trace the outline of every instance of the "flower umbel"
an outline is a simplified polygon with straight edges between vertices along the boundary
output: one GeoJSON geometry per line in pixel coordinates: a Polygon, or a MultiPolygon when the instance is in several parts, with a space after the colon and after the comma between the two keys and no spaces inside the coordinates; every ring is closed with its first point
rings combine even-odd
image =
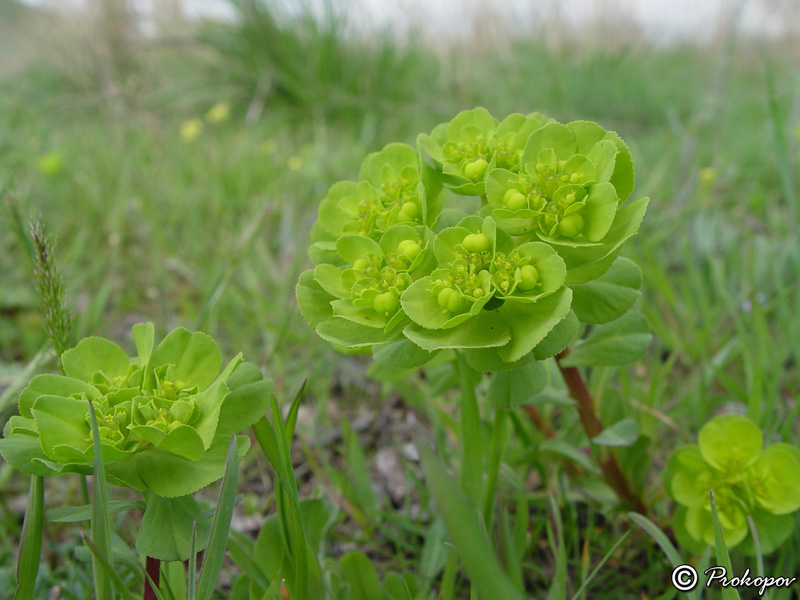
{"type": "Polygon", "coordinates": [[[666,490],[680,506],[675,518],[676,531],[684,531],[697,542],[714,545],[714,536],[708,492],[713,490],[719,517],[727,545],[731,547],[741,544],[745,551],[753,552],[753,541],[748,528],[747,517],[751,517],[756,527],[762,552],[770,552],[776,548],[790,535],[794,522],[793,513],[800,509],[800,449],[789,444],[779,443],[763,448],[763,436],[757,425],[745,417],[734,415],[715,417],[700,429],[697,445],[688,445],[678,449],[670,458],[665,476],[666,490]]]}
{"type": "MultiPolygon", "coordinates": [[[[48,476],[66,472],[93,473],[93,453],[89,421],[90,399],[98,421],[102,452],[108,478],[117,484],[167,497],[188,495],[222,477],[229,436],[248,428],[265,412],[273,383],[263,379],[258,369],[238,355],[221,371],[221,357],[215,342],[206,334],[181,328],[173,331],[155,348],[152,323],[133,326],[133,334],[138,356],[132,359],[117,345],[103,338],[87,338],[61,356],[64,375],[38,375],[19,396],[19,416],[12,417],[5,427],[0,452],[8,463],[26,473],[48,476]]],[[[246,436],[236,436],[240,456],[246,452],[250,443],[246,436]]]]}

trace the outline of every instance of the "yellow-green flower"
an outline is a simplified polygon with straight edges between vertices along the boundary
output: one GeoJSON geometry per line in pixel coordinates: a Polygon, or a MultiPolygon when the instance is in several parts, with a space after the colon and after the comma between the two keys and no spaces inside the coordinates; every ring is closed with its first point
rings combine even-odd
{"type": "Polygon", "coordinates": [[[722,530],[728,547],[733,547],[743,543],[745,551],[752,550],[753,543],[746,518],[752,517],[757,530],[762,551],[766,553],[778,547],[791,532],[794,522],[793,513],[800,509],[800,449],[789,444],[779,443],[763,448],[763,436],[757,425],[745,417],[737,415],[727,415],[712,419],[700,429],[697,445],[687,445],[674,452],[669,460],[665,476],[666,491],[681,507],[675,517],[677,531],[685,531],[696,542],[714,545],[714,531],[708,491],[713,491],[722,530]]]}
{"type": "Polygon", "coordinates": [[[212,106],[208,111],[206,115],[206,120],[210,123],[217,124],[227,121],[230,115],[230,109],[228,103],[220,102],[212,106]]]}
{"type": "Polygon", "coordinates": [[[204,127],[203,122],[197,118],[184,121],[181,125],[180,132],[181,141],[188,143],[192,142],[200,136],[204,127]]]}

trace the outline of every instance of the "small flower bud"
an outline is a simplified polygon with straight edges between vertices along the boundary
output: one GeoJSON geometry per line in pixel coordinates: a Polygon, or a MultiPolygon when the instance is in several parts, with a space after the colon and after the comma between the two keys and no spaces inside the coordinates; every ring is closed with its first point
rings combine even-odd
{"type": "Polygon", "coordinates": [[[182,401],[176,401],[170,408],[170,413],[173,419],[180,422],[187,423],[192,415],[193,409],[192,405],[188,402],[182,401]]]}
{"type": "Polygon", "coordinates": [[[562,218],[558,225],[558,232],[562,237],[572,238],[577,236],[584,228],[584,222],[582,217],[577,212],[562,218]]]}
{"type": "Polygon", "coordinates": [[[535,288],[539,280],[539,274],[537,270],[534,266],[529,264],[530,265],[525,265],[520,268],[520,279],[519,288],[524,291],[530,291],[535,288]]]}
{"type": "Polygon", "coordinates": [[[441,307],[450,312],[456,312],[462,309],[464,304],[464,301],[460,294],[457,290],[450,288],[444,288],[439,293],[437,299],[438,302],[441,307]]]}
{"type": "Polygon", "coordinates": [[[464,168],[464,172],[467,178],[474,180],[480,179],[485,173],[488,166],[488,162],[482,158],[480,158],[468,164],[464,168]]]}
{"type": "Polygon", "coordinates": [[[527,207],[527,198],[522,193],[517,190],[512,188],[507,191],[504,196],[504,203],[507,208],[511,210],[519,210],[527,207]]]}
{"type": "Polygon", "coordinates": [[[419,216],[419,206],[414,202],[408,201],[404,202],[401,208],[401,212],[406,214],[413,218],[419,216]]]}
{"type": "Polygon", "coordinates": [[[389,291],[375,296],[373,303],[373,307],[376,312],[387,316],[391,313],[395,312],[399,306],[399,297],[393,292],[389,291]]]}
{"type": "Polygon", "coordinates": [[[489,248],[489,238],[484,234],[478,233],[476,234],[468,234],[464,239],[462,243],[463,247],[468,251],[477,253],[485,251],[489,248]]]}
{"type": "Polygon", "coordinates": [[[417,257],[421,251],[421,248],[420,244],[412,240],[402,240],[398,246],[399,253],[413,261],[417,257]]]}
{"type": "Polygon", "coordinates": [[[360,258],[355,261],[353,265],[353,269],[358,272],[362,272],[366,269],[368,265],[368,261],[364,258],[360,258]]]}

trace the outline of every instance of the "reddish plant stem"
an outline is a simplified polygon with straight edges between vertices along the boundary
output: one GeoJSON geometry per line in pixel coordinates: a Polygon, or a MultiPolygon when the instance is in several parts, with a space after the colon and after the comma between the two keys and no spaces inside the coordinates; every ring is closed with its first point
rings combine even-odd
{"type": "Polygon", "coordinates": [[[551,439],[555,437],[555,433],[548,423],[546,423],[542,414],[535,406],[529,405],[523,405],[522,407],[535,427],[545,439],[551,439]]]}
{"type": "MultiPolygon", "coordinates": [[[[545,419],[541,412],[534,406],[528,405],[521,406],[537,430],[547,440],[552,439],[556,437],[555,431],[545,419]]],[[[570,477],[575,478],[579,476],[580,471],[573,463],[568,460],[563,460],[563,466],[566,472],[570,477]]]]}
{"type": "MultiPolygon", "coordinates": [[[[591,395],[577,367],[564,367],[561,362],[569,353],[568,348],[556,356],[557,363],[571,396],[577,403],[578,414],[584,430],[590,440],[598,435],[603,429],[602,423],[597,415],[591,395]]],[[[647,515],[647,509],[641,498],[633,490],[627,478],[619,466],[612,452],[609,450],[604,457],[598,459],[599,465],[605,479],[621,500],[637,512],[643,515],[647,515]]]]}
{"type": "Polygon", "coordinates": [[[144,588],[144,593],[143,600],[158,600],[155,591],[151,585],[150,578],[157,589],[160,584],[160,559],[159,559],[148,556],[146,558],[146,572],[149,578],[145,577],[144,588]]]}

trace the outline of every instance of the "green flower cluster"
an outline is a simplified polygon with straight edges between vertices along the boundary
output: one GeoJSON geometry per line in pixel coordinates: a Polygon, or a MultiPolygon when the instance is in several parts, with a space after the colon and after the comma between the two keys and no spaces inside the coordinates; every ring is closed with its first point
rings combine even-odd
{"type": "Polygon", "coordinates": [[[675,516],[675,533],[686,534],[697,543],[714,545],[714,535],[708,491],[713,491],[721,526],[728,547],[739,546],[746,552],[755,550],[747,519],[751,516],[757,532],[761,551],[767,553],[779,547],[790,535],[795,521],[793,513],[800,509],[800,448],[784,443],[777,443],[763,448],[763,436],[757,425],[743,416],[729,415],[712,419],[700,429],[697,445],[687,445],[673,452],[664,475],[667,492],[680,506],[675,516]]]}
{"type": "MultiPolygon", "coordinates": [[[[393,143],[363,160],[358,180],[335,183],[321,204],[308,255],[317,266],[301,275],[296,293],[302,314],[323,338],[346,349],[370,349],[396,366],[417,367],[441,350],[462,349],[470,363],[488,371],[509,368],[526,361],[546,358],[563,349],[577,330],[576,321],[607,322],[621,317],[633,303],[604,310],[603,320],[596,321],[573,305],[573,290],[582,285],[582,304],[589,307],[597,290],[584,285],[609,273],[624,242],[636,233],[646,211],[647,199],[624,204],[633,189],[634,176],[630,152],[618,136],[594,123],[578,122],[562,125],[539,114],[513,114],[500,122],[481,107],[464,112],[417,139],[417,148],[393,143]],[[463,196],[477,196],[481,203],[467,201],[463,196]]],[[[638,271],[630,261],[623,261],[613,276],[637,281],[638,271]]]]}
{"type": "MultiPolygon", "coordinates": [[[[47,374],[35,376],[19,396],[19,415],[8,419],[0,445],[0,453],[9,464],[26,473],[45,476],[68,472],[92,474],[94,460],[89,415],[90,405],[96,413],[107,478],[114,483],[166,497],[185,496],[222,477],[230,436],[246,429],[265,413],[273,382],[263,379],[258,368],[237,356],[221,370],[221,355],[215,342],[206,334],[180,328],[171,332],[156,348],[152,323],[132,327],[138,356],[131,360],[123,349],[106,339],[89,337],[62,355],[63,376],[47,374]]],[[[244,435],[236,436],[240,457],[249,449],[249,439],[244,435]]]]}

